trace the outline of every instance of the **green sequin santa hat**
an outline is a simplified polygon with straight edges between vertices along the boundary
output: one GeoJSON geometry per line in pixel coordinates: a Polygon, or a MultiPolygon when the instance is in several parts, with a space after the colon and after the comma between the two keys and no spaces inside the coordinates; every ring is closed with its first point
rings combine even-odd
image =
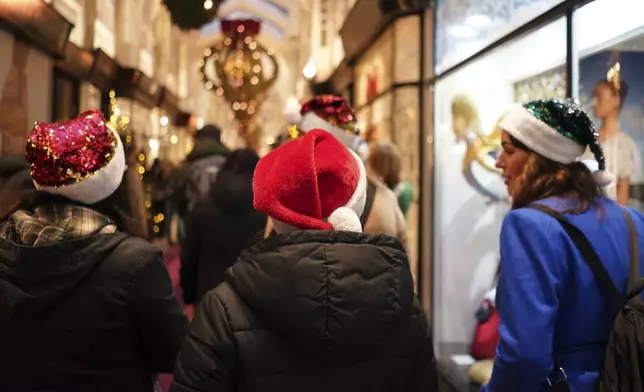
{"type": "Polygon", "coordinates": [[[594,174],[599,185],[606,186],[614,182],[614,176],[606,170],[605,159],[599,140],[599,136],[586,112],[578,104],[571,101],[552,99],[533,101],[522,105],[516,104],[509,108],[503,116],[499,124],[500,128],[506,131],[533,151],[542,156],[562,164],[570,164],[583,155],[588,146],[598,163],[598,170],[594,174]]]}

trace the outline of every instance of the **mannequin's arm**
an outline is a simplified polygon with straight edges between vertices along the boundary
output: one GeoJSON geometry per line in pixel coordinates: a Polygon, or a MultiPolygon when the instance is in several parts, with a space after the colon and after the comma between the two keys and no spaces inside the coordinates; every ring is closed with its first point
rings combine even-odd
{"type": "Polygon", "coordinates": [[[630,188],[630,178],[620,178],[617,182],[617,201],[620,205],[624,206],[628,205],[630,188]]]}

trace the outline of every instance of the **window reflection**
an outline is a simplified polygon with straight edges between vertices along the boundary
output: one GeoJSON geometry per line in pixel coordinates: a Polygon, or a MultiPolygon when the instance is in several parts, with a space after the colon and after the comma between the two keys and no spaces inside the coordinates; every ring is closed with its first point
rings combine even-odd
{"type": "Polygon", "coordinates": [[[644,210],[644,183],[641,153],[644,149],[644,56],[644,19],[629,16],[633,14],[641,15],[644,11],[644,2],[636,0],[598,0],[578,10],[575,17],[577,47],[579,51],[579,99],[594,117],[606,158],[607,167],[617,178],[617,182],[606,190],[608,195],[622,204],[644,210]],[[620,18],[607,18],[616,9],[628,12],[619,12],[620,18]],[[591,28],[602,25],[601,29],[591,28]]]}
{"type": "Polygon", "coordinates": [[[545,12],[564,0],[439,0],[437,8],[436,59],[436,71],[439,73],[460,62],[523,24],[545,12]]]}
{"type": "Polygon", "coordinates": [[[438,358],[453,365],[461,362],[459,355],[468,355],[481,302],[493,290],[499,259],[499,237],[502,220],[510,207],[503,179],[493,166],[500,142],[497,121],[505,109],[514,102],[553,97],[564,98],[566,91],[565,65],[566,53],[566,24],[564,19],[560,19],[500,48],[440,80],[436,85],[435,130],[435,167],[434,270],[433,324],[438,358]]]}

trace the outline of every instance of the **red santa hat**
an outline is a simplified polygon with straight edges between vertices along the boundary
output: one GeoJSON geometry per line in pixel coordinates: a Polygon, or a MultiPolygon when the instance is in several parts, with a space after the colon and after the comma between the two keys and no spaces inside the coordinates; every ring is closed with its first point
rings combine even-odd
{"type": "Polygon", "coordinates": [[[257,165],[253,179],[254,205],[255,209],[266,214],[272,218],[276,231],[281,233],[292,230],[331,230],[361,232],[362,228],[359,218],[365,207],[367,182],[365,168],[360,158],[342,144],[332,134],[320,129],[314,129],[299,138],[290,141],[263,157],[257,165]]]}
{"type": "Polygon", "coordinates": [[[105,118],[99,110],[93,110],[81,114],[73,120],[56,123],[37,122],[29,135],[25,153],[30,166],[31,176],[37,190],[60,196],[86,204],[93,204],[101,201],[113,194],[121,183],[126,166],[123,145],[117,132],[107,125],[105,118]]]}
{"type": "Polygon", "coordinates": [[[300,113],[300,119],[298,129],[301,133],[306,133],[313,129],[322,129],[332,134],[341,142],[350,149],[355,150],[360,138],[360,134],[356,120],[356,116],[352,108],[343,97],[330,95],[319,95],[306,102],[301,106],[300,113]]]}

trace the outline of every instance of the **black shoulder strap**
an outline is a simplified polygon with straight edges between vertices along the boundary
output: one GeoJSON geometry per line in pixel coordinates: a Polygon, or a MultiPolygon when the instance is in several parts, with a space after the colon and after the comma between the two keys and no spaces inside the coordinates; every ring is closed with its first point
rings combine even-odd
{"type": "Polygon", "coordinates": [[[363,228],[366,224],[368,218],[373,207],[374,200],[376,191],[376,187],[374,183],[370,180],[368,180],[366,192],[366,200],[364,210],[360,218],[360,221],[363,228]]]}
{"type": "Polygon", "coordinates": [[[584,234],[566,218],[558,212],[548,207],[537,204],[533,204],[528,207],[546,213],[558,221],[581,253],[585,261],[591,270],[603,291],[618,304],[621,306],[624,302],[623,296],[615,285],[596,252],[584,234]]]}

